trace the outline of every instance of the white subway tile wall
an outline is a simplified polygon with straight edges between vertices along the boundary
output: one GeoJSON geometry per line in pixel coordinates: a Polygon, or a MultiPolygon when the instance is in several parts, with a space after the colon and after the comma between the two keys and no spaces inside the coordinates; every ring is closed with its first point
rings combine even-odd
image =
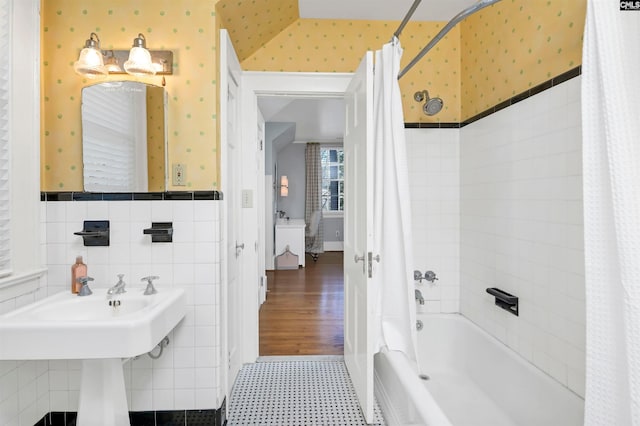
{"type": "MultiPolygon", "coordinates": [[[[26,424],[34,424],[42,418],[44,414],[50,411],[48,361],[0,361],[0,425],[15,426],[26,424]]],[[[19,297],[0,302],[0,314],[6,313],[37,300],[37,291],[19,297]]]]}
{"type": "MultiPolygon", "coordinates": [[[[211,200],[181,201],[110,201],[43,202],[43,241],[47,242],[43,250],[49,270],[42,293],[48,295],[70,290],[70,266],[77,255],[83,255],[94,288],[108,288],[117,282],[117,274],[123,274],[128,287],[143,287],[142,276],[159,275],[156,286],[160,292],[163,287],[180,286],[187,292],[187,315],[169,336],[170,344],[164,350],[161,358],[154,360],[145,355],[124,364],[128,403],[131,410],[215,409],[221,407],[224,391],[220,383],[219,368],[221,347],[219,294],[220,290],[220,251],[221,231],[220,214],[221,202],[211,200]],[[110,247],[84,247],[82,238],[72,233],[81,230],[85,220],[110,220],[110,247]],[[173,222],[173,243],[151,243],[151,236],[143,234],[143,230],[150,227],[152,221],[173,222]]],[[[80,361],[50,361],[48,371],[49,405],[46,411],[77,411],[80,370],[80,361]]]]}
{"type": "Polygon", "coordinates": [[[428,270],[434,271],[439,279],[433,284],[423,280],[421,284],[416,281],[416,288],[420,289],[425,300],[425,305],[417,305],[418,312],[459,312],[460,279],[459,262],[460,227],[459,198],[460,191],[459,176],[459,161],[460,131],[456,129],[405,129],[411,198],[410,202],[413,230],[414,268],[422,273],[428,270]]]}
{"type": "Polygon", "coordinates": [[[461,291],[460,300],[461,312],[547,373],[579,395],[584,396],[585,370],[585,302],[582,197],[582,166],[580,107],[580,76],[516,104],[461,129],[461,207],[461,291]],[[498,287],[519,297],[520,316],[516,317],[494,305],[494,298],[485,292],[486,287],[498,287]]]}

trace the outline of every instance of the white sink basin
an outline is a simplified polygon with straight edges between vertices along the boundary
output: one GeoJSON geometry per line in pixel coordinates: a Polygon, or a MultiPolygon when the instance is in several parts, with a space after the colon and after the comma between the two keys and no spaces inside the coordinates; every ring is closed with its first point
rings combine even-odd
{"type": "Polygon", "coordinates": [[[110,306],[106,294],[106,289],[93,289],[93,295],[80,297],[66,292],[57,294],[4,315],[0,316],[0,360],[79,359],[129,358],[151,351],[178,323],[186,313],[184,290],[179,288],[159,288],[157,295],[143,296],[143,289],[129,288],[126,293],[113,296],[112,301],[119,301],[120,305],[116,307],[110,306]]]}

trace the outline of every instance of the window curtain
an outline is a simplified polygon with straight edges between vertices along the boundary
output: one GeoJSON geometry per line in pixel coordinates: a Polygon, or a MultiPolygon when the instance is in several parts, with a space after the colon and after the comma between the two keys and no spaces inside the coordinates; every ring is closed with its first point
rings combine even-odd
{"type": "Polygon", "coordinates": [[[639,10],[619,10],[618,3],[610,0],[588,0],[583,53],[582,101],[584,217],[586,297],[586,369],[585,426],[627,425],[640,426],[640,121],[638,115],[640,52],[637,44],[640,39],[639,10]]]}
{"type": "Polygon", "coordinates": [[[306,166],[306,189],[305,212],[306,231],[305,236],[306,253],[324,253],[323,245],[324,243],[323,232],[322,209],[322,178],[321,151],[319,143],[308,143],[306,146],[305,158],[306,166]]]}

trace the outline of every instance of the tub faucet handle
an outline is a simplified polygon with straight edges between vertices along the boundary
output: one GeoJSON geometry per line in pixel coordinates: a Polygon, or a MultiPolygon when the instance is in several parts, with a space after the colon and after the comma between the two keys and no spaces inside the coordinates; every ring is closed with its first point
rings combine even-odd
{"type": "Polygon", "coordinates": [[[436,275],[433,271],[426,271],[423,278],[428,281],[432,283],[434,283],[435,280],[439,280],[436,275]]]}

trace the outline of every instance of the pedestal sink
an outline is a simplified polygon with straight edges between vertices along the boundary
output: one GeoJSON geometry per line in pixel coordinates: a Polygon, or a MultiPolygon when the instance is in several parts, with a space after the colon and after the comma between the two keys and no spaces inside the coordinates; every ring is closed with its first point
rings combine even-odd
{"type": "Polygon", "coordinates": [[[0,316],[0,360],[82,359],[81,385],[77,425],[82,426],[128,425],[129,421],[122,365],[122,360],[149,352],[176,326],[186,313],[186,298],[183,288],[166,288],[153,295],[143,296],[143,289],[129,289],[126,293],[107,298],[106,289],[94,289],[93,295],[81,297],[67,293],[60,293],[0,316]]]}

